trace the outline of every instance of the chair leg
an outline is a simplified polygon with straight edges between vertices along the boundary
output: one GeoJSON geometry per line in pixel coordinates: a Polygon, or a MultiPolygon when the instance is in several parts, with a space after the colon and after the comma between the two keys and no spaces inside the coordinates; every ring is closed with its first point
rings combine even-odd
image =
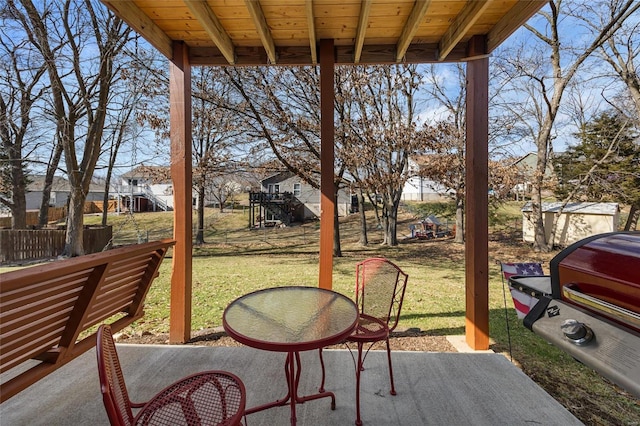
{"type": "Polygon", "coordinates": [[[358,426],[362,425],[360,414],[360,384],[361,372],[363,369],[363,358],[362,360],[363,343],[360,342],[357,344],[358,348],[358,359],[356,369],[356,411],[357,415],[355,423],[358,426]]]}
{"type": "Polygon", "coordinates": [[[389,369],[389,374],[390,378],[391,388],[390,394],[392,395],[396,395],[396,393],[394,385],[393,373],[391,355],[390,344],[389,339],[387,336],[386,342],[388,359],[389,369]]]}

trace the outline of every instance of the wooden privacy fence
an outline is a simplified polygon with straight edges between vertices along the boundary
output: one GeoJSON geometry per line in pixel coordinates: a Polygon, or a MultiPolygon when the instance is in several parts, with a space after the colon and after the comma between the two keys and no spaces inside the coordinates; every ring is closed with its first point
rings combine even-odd
{"type": "MultiPolygon", "coordinates": [[[[47,222],[56,222],[61,220],[65,218],[68,210],[64,207],[49,207],[48,211],[48,215],[47,222]]],[[[38,225],[39,211],[33,211],[31,210],[26,212],[26,222],[27,226],[34,226],[38,225]]],[[[11,228],[11,217],[0,217],[0,228],[11,228]]]]}
{"type": "MultiPolygon", "coordinates": [[[[63,251],[65,244],[65,237],[66,231],[62,229],[16,230],[5,229],[0,231],[0,263],[5,262],[14,262],[35,259],[49,258],[59,256],[63,251]]],[[[83,236],[83,245],[86,254],[101,252],[111,240],[112,236],[112,226],[102,226],[100,227],[88,227],[84,229],[83,236]]]]}
{"type": "MultiPolygon", "coordinates": [[[[84,211],[85,214],[89,214],[102,213],[104,210],[104,202],[100,201],[89,201],[85,202],[84,211]]],[[[109,200],[107,204],[107,212],[116,212],[118,205],[118,200],[109,200]]]]}
{"type": "MultiPolygon", "coordinates": [[[[67,212],[67,207],[49,207],[47,223],[58,222],[66,218],[67,212]]],[[[83,214],[91,214],[102,213],[104,209],[104,202],[100,201],[87,201],[84,205],[83,214]]],[[[33,210],[26,211],[26,222],[27,226],[38,226],[39,211],[33,210]]],[[[117,200],[109,200],[107,204],[107,212],[117,212],[118,204],[117,200]]],[[[0,228],[11,228],[11,217],[0,217],[0,228]]]]}

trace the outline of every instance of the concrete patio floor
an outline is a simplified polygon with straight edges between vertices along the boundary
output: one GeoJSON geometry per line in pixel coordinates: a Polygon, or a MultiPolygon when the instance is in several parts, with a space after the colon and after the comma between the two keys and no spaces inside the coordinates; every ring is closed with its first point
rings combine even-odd
{"type": "MultiPolygon", "coordinates": [[[[581,425],[578,420],[502,355],[490,353],[459,353],[393,352],[397,396],[390,396],[385,352],[376,351],[369,354],[362,377],[362,418],[365,425],[581,425]]],[[[130,395],[134,401],[145,400],[171,382],[194,372],[210,369],[226,370],[237,374],[246,385],[248,394],[247,408],[283,397],[286,392],[284,372],[284,354],[261,351],[245,347],[229,347],[130,345],[121,344],[118,349],[130,395]]],[[[92,350],[0,405],[0,422],[3,426],[32,425],[108,425],[108,420],[102,403],[96,367],[95,351],[92,350]]],[[[327,376],[325,388],[336,394],[336,411],[330,410],[330,399],[313,400],[297,406],[298,425],[352,425],[355,419],[355,373],[351,356],[347,350],[326,350],[325,357],[327,376]]],[[[320,370],[317,351],[302,353],[303,372],[299,388],[302,395],[315,392],[320,381],[320,370]]],[[[289,424],[290,408],[286,406],[251,414],[246,418],[248,426],[289,424]]]]}

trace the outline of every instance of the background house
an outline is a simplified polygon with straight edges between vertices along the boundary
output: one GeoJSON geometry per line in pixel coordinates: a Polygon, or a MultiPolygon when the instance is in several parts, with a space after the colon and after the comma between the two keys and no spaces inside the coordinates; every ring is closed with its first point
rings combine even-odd
{"type": "MultiPolygon", "coordinates": [[[[54,176],[49,199],[49,207],[66,207],[70,194],[71,185],[67,179],[59,176],[54,176]]],[[[36,210],[40,209],[45,183],[45,175],[35,175],[28,178],[32,181],[27,185],[26,200],[26,210],[36,210]]],[[[90,184],[89,191],[86,198],[86,202],[97,201],[102,202],[104,197],[104,185],[90,184]]]]}
{"type": "MultiPolygon", "coordinates": [[[[536,152],[530,152],[521,157],[511,165],[516,168],[518,172],[518,182],[512,190],[516,200],[523,200],[530,199],[533,186],[533,182],[536,170],[538,156],[536,152]]],[[[545,181],[549,181],[555,177],[555,173],[553,169],[553,161],[548,161],[544,176],[545,181]]],[[[550,195],[550,193],[543,191],[543,196],[550,195]]]]}
{"type": "MultiPolygon", "coordinates": [[[[121,182],[112,189],[111,197],[120,200],[120,205],[125,209],[130,209],[134,212],[155,211],[166,211],[173,210],[173,185],[171,180],[169,167],[146,166],[142,165],[128,172],[121,175],[121,182]]],[[[194,204],[197,198],[193,194],[194,204]]]]}
{"type": "MultiPolygon", "coordinates": [[[[547,242],[550,238],[555,217],[559,214],[554,241],[555,246],[567,246],[586,237],[602,233],[618,231],[620,211],[618,203],[601,203],[583,202],[569,203],[560,211],[563,203],[557,202],[551,203],[542,203],[544,226],[547,242]]],[[[527,203],[522,209],[523,219],[523,241],[530,243],[534,243],[534,222],[532,216],[532,208],[531,203],[527,203]]]]}
{"type": "MultiPolygon", "coordinates": [[[[320,216],[320,190],[313,187],[291,172],[286,171],[274,174],[261,181],[261,194],[252,193],[250,197],[255,206],[260,206],[260,215],[266,223],[300,221],[316,219],[320,216]],[[290,217],[284,217],[287,213],[290,217]]],[[[337,207],[339,216],[345,216],[350,213],[351,197],[345,190],[340,190],[338,196],[337,207]]]]}
{"type": "Polygon", "coordinates": [[[440,183],[421,176],[421,167],[425,167],[425,162],[426,156],[419,156],[414,158],[409,158],[407,172],[409,176],[403,187],[401,198],[402,201],[419,201],[423,202],[430,201],[446,201],[450,199],[448,195],[454,192],[448,189],[440,183]]]}

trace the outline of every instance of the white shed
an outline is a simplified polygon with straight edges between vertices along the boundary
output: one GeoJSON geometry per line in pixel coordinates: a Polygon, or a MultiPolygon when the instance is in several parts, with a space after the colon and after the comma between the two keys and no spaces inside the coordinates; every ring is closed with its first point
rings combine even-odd
{"type": "MultiPolygon", "coordinates": [[[[562,203],[558,202],[542,203],[542,207],[546,237],[549,241],[555,218],[558,217],[554,241],[554,245],[564,247],[589,236],[618,230],[620,210],[618,203],[605,203],[581,202],[569,203],[562,208],[562,203]]],[[[522,208],[523,220],[522,228],[524,241],[530,243],[534,242],[534,222],[532,216],[532,207],[530,201],[522,208]]]]}

